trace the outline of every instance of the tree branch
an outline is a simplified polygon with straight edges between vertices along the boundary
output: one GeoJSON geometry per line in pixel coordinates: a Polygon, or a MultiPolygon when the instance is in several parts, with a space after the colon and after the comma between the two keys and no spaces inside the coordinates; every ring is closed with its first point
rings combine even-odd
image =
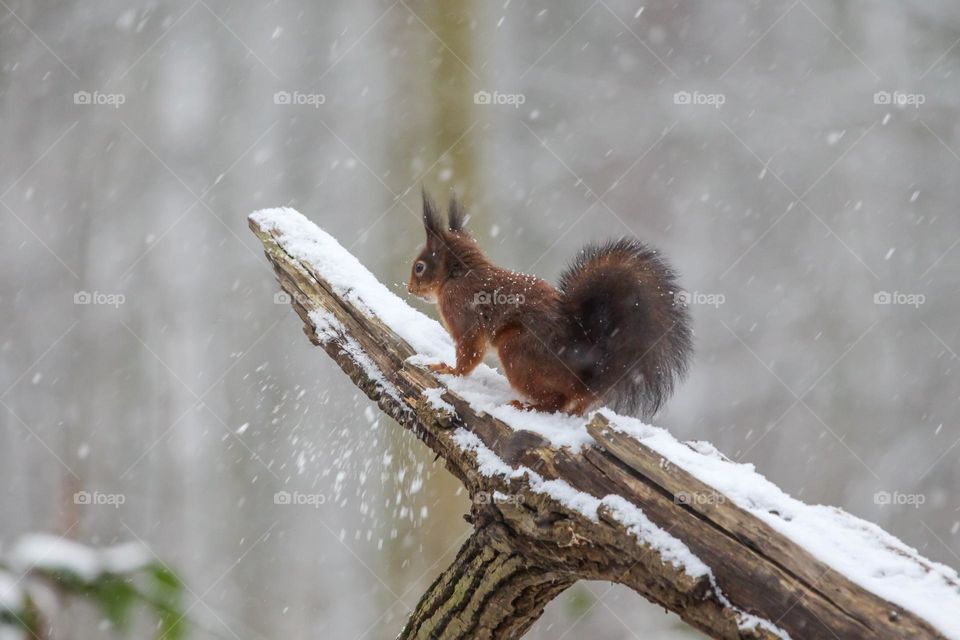
{"type": "MultiPolygon", "coordinates": [[[[400,638],[518,638],[536,620],[548,602],[578,579],[617,581],[675,613],[691,625],[716,638],[801,638],[806,639],[945,638],[942,627],[858,584],[781,531],[778,517],[788,523],[789,514],[751,509],[691,473],[676,461],[685,457],[746,473],[714,452],[674,444],[678,453],[668,456],[642,442],[611,413],[596,413],[585,427],[594,443],[579,450],[553,446],[539,434],[517,429],[473,405],[418,364],[411,343],[436,324],[425,318],[403,339],[391,326],[398,302],[335,241],[291,210],[273,210],[252,215],[250,223],[312,342],[322,347],[363,391],[402,426],[413,431],[464,485],[474,500],[469,518],[477,528],[454,562],[433,584],[415,609],[400,638]]],[[[877,534],[877,548],[937,585],[950,605],[960,604],[960,588],[954,571],[927,561],[882,531],[877,534]]],[[[837,510],[841,524],[872,526],[837,510]]],[[[420,315],[403,309],[403,322],[420,315]]]]}

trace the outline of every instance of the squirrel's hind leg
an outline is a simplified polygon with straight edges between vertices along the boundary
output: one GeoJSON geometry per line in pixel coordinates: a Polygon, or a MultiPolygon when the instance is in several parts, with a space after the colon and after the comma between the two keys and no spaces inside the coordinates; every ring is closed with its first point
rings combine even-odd
{"type": "Polygon", "coordinates": [[[567,412],[573,415],[582,416],[592,407],[596,404],[597,398],[590,394],[573,398],[568,405],[567,412]]]}
{"type": "Polygon", "coordinates": [[[538,411],[553,413],[561,410],[567,403],[567,399],[565,395],[561,394],[556,394],[547,398],[543,398],[534,403],[525,403],[519,400],[510,401],[510,405],[521,410],[538,411]]]}

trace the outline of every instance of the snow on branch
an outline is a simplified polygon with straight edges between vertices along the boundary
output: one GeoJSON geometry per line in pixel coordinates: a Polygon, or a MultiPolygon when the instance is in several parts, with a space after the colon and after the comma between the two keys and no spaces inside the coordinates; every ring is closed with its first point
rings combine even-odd
{"type": "Polygon", "coordinates": [[[454,360],[453,344],[443,328],[392,293],[337,241],[293,209],[258,210],[249,220],[308,334],[388,414],[423,440],[474,495],[493,496],[487,500],[474,500],[470,517],[477,531],[419,604],[400,637],[481,637],[518,637],[537,619],[546,603],[579,578],[621,582],[715,638],[960,638],[960,578],[952,568],[931,561],[880,528],[836,508],[804,504],[783,492],[748,465],[731,462],[709,444],[679,442],[667,431],[603,409],[586,418],[521,411],[507,404],[516,397],[501,374],[484,365],[465,378],[430,374],[424,364],[454,360]]]}

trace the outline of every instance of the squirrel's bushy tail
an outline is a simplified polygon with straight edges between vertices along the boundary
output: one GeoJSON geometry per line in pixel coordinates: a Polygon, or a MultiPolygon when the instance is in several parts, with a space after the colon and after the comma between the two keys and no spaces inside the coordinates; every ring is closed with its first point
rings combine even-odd
{"type": "Polygon", "coordinates": [[[567,365],[601,404],[609,406],[618,412],[648,418],[654,415],[686,373],[692,350],[692,339],[689,316],[675,273],[656,251],[636,240],[623,239],[585,248],[561,277],[559,288],[565,318],[569,318],[562,357],[567,365]]]}

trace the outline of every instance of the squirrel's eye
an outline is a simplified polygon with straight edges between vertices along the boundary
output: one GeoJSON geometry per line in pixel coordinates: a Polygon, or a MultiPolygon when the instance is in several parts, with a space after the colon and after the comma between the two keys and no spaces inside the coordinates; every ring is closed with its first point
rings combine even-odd
{"type": "Polygon", "coordinates": [[[415,266],[415,272],[417,275],[421,275],[425,270],[426,269],[426,265],[423,261],[418,261],[415,266]]]}

